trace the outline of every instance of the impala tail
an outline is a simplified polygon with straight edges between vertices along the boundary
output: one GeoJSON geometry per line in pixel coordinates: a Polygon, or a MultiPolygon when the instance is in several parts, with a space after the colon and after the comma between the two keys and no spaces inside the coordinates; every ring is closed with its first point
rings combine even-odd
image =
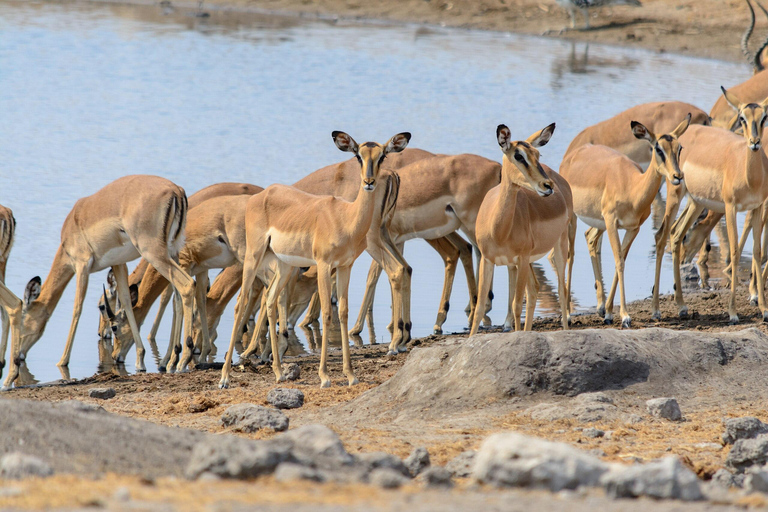
{"type": "Polygon", "coordinates": [[[175,194],[170,198],[168,207],[166,211],[165,229],[164,238],[166,241],[171,257],[176,258],[184,245],[185,239],[185,229],[187,216],[188,204],[186,195],[182,189],[181,194],[175,194]]]}
{"type": "Polygon", "coordinates": [[[15,231],[15,218],[10,214],[7,219],[0,220],[0,261],[7,261],[13,242],[15,231]]]}

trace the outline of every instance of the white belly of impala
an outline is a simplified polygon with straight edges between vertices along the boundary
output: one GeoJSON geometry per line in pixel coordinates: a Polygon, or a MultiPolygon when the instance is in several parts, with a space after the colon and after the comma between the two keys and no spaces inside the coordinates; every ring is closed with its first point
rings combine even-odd
{"type": "Polygon", "coordinates": [[[275,253],[276,257],[281,261],[286,264],[295,267],[307,267],[311,266],[316,265],[316,262],[312,259],[299,256],[277,253],[275,253]]]}
{"type": "Polygon", "coordinates": [[[140,257],[140,254],[130,241],[126,241],[124,245],[112,248],[96,259],[93,270],[99,270],[113,266],[126,263],[140,257]]]}
{"type": "Polygon", "coordinates": [[[703,198],[698,197],[691,195],[696,203],[708,209],[708,210],[720,213],[725,213],[725,203],[721,201],[711,200],[713,199],[703,198]]]}
{"type": "Polygon", "coordinates": [[[579,219],[589,226],[601,230],[606,230],[606,225],[604,219],[600,218],[601,219],[587,217],[583,216],[579,216],[579,219]]]}

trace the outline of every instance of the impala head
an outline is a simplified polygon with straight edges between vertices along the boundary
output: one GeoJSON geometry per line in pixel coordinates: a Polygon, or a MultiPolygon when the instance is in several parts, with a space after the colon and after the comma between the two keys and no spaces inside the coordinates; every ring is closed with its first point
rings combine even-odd
{"type": "Polygon", "coordinates": [[[23,300],[21,337],[21,346],[23,350],[38,341],[44,330],[50,315],[44,304],[36,301],[41,292],[41,277],[35,276],[26,284],[23,300]]]}
{"type": "Polygon", "coordinates": [[[354,154],[361,166],[361,175],[363,187],[365,191],[373,191],[376,185],[376,180],[378,176],[380,166],[387,154],[401,151],[406,148],[412,135],[408,132],[400,133],[394,136],[386,143],[382,145],[374,142],[367,142],[360,146],[356,143],[352,137],[343,132],[337,131],[332,131],[332,137],[337,147],[342,151],[355,153],[354,154]]]}
{"type": "Polygon", "coordinates": [[[535,191],[542,197],[550,196],[553,192],[553,182],[545,173],[540,163],[540,153],[536,148],[546,145],[549,141],[555,129],[555,122],[535,133],[524,141],[512,141],[510,129],[504,124],[497,126],[497,139],[506,160],[518,170],[522,177],[513,174],[509,176],[516,185],[535,191]]]}
{"type": "Polygon", "coordinates": [[[757,151],[761,149],[762,145],[761,141],[767,116],[766,109],[768,105],[768,97],[759,103],[743,103],[732,93],[720,86],[726,101],[737,113],[737,126],[740,126],[749,148],[753,151],[757,151]]]}
{"type": "Polygon", "coordinates": [[[679,185],[683,179],[683,174],[680,169],[679,165],[680,155],[682,148],[680,144],[679,139],[688,128],[691,120],[690,112],[686,117],[671,133],[662,135],[658,137],[645,126],[637,121],[631,121],[631,128],[633,133],[636,138],[648,141],[652,149],[652,153],[651,166],[658,174],[667,179],[674,185],[679,185]]]}
{"type": "Polygon", "coordinates": [[[117,304],[116,281],[112,270],[110,269],[107,276],[107,283],[110,287],[106,289],[106,293],[99,298],[98,306],[99,312],[99,327],[98,329],[99,337],[103,339],[112,339],[112,331],[109,319],[106,313],[106,308],[105,304],[109,304],[112,309],[117,309],[117,304]]]}
{"type": "MultiPolygon", "coordinates": [[[[106,288],[104,288],[102,298],[104,309],[102,314],[106,319],[107,323],[113,334],[113,346],[112,357],[115,362],[120,363],[124,362],[129,351],[133,343],[133,337],[125,310],[120,303],[118,298],[115,301],[117,312],[113,312],[107,293],[106,288]]],[[[129,287],[131,299],[131,307],[135,306],[138,300],[138,285],[134,284],[129,287]]]]}

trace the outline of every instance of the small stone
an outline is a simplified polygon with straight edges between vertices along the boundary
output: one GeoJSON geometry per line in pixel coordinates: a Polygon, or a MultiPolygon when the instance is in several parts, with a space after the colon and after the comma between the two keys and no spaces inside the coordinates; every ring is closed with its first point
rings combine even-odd
{"type": "Polygon", "coordinates": [[[390,468],[378,468],[371,472],[368,478],[371,484],[384,489],[396,489],[405,484],[409,480],[397,471],[390,468]]]}
{"type": "Polygon", "coordinates": [[[723,447],[722,445],[715,443],[698,443],[694,445],[694,446],[699,449],[706,451],[710,451],[714,452],[721,451],[723,447]]]}
{"type": "Polygon", "coordinates": [[[722,439],[725,444],[733,444],[740,439],[752,439],[761,434],[768,433],[768,426],[756,417],[743,417],[739,418],[730,418],[725,421],[725,431],[722,435],[722,439]]]}
{"type": "Polygon", "coordinates": [[[603,450],[599,448],[590,449],[587,453],[599,458],[606,457],[607,453],[603,450]]]}
{"type": "Polygon", "coordinates": [[[289,381],[295,381],[299,379],[301,375],[301,369],[299,365],[295,363],[289,363],[287,364],[283,364],[283,374],[285,378],[289,381]]]}
{"type": "Polygon", "coordinates": [[[286,482],[300,480],[305,480],[317,482],[322,482],[326,481],[325,475],[324,475],[318,470],[294,463],[288,462],[283,462],[277,466],[274,475],[275,480],[282,482],[286,482]]]}
{"type": "Polygon", "coordinates": [[[599,438],[604,436],[605,432],[596,428],[591,427],[583,430],[582,433],[585,437],[590,438],[599,438]]]}
{"type": "Polygon", "coordinates": [[[304,394],[301,390],[286,388],[273,388],[267,395],[267,401],[272,405],[280,409],[292,409],[302,407],[304,403],[304,394]]]}
{"type": "Polygon", "coordinates": [[[426,487],[435,488],[449,488],[453,487],[452,475],[450,471],[443,467],[426,467],[419,475],[419,480],[423,482],[426,487]]]}
{"type": "Polygon", "coordinates": [[[692,471],[683,465],[677,457],[672,456],[653,462],[640,465],[615,467],[600,478],[600,482],[605,488],[608,495],[613,498],[649,497],[659,499],[677,499],[685,501],[696,501],[704,499],[698,478],[692,471]]]}
{"type": "Polygon", "coordinates": [[[605,440],[612,440],[612,439],[614,432],[612,431],[605,431],[603,436],[605,440]]]}
{"type": "Polygon", "coordinates": [[[131,498],[130,491],[127,487],[120,487],[114,492],[113,497],[114,501],[125,502],[130,501],[131,498]]]}
{"type": "Polygon", "coordinates": [[[726,458],[726,466],[736,472],[740,473],[754,466],[760,467],[764,465],[768,462],[768,435],[762,434],[753,439],[742,439],[736,440],[732,448],[726,458]]]}
{"type": "Polygon", "coordinates": [[[112,388],[93,388],[89,390],[89,397],[103,400],[110,399],[116,396],[116,391],[112,388]]]}
{"type": "Polygon", "coordinates": [[[87,403],[76,400],[67,400],[56,403],[57,408],[64,408],[78,412],[85,413],[108,413],[102,406],[95,404],[87,403]]]}
{"type": "Polygon", "coordinates": [[[736,486],[736,482],[733,474],[729,471],[721,467],[712,477],[711,481],[717,485],[726,489],[732,487],[736,486]]]}
{"type": "Polygon", "coordinates": [[[280,463],[287,461],[291,458],[291,446],[284,443],[279,443],[275,441],[253,441],[232,436],[211,436],[195,446],[184,474],[191,479],[196,479],[207,473],[222,478],[231,478],[246,479],[272,473],[280,463]]]}
{"type": "Polygon", "coordinates": [[[743,482],[744,489],[749,492],[753,492],[768,493],[768,474],[764,471],[755,471],[757,472],[752,472],[746,475],[743,482]]]}
{"type": "Polygon", "coordinates": [[[292,455],[296,462],[311,467],[335,470],[353,465],[356,459],[350,454],[346,450],[338,435],[326,426],[317,424],[303,426],[289,431],[276,438],[277,441],[290,447],[292,455]]]}
{"type": "Polygon", "coordinates": [[[18,452],[14,452],[0,457],[0,479],[21,479],[29,477],[46,477],[53,474],[53,469],[44,461],[39,458],[18,452]]]}
{"type": "Polygon", "coordinates": [[[221,424],[225,427],[233,427],[237,431],[252,433],[264,428],[268,428],[277,431],[283,431],[288,430],[289,420],[281,411],[274,409],[252,404],[243,403],[229,407],[224,413],[221,418],[221,424]]]}
{"type": "Polygon", "coordinates": [[[417,447],[404,462],[406,467],[407,467],[411,477],[416,477],[423,471],[430,466],[430,458],[428,450],[424,447],[417,447]]]}
{"type": "Polygon", "coordinates": [[[635,425],[643,422],[644,420],[641,415],[633,414],[628,414],[624,419],[625,426],[626,425],[635,425]]]}
{"type": "Polygon", "coordinates": [[[445,466],[447,470],[451,472],[454,477],[459,478],[465,478],[471,475],[474,462],[477,451],[465,451],[455,457],[445,466]]]}
{"type": "Polygon", "coordinates": [[[679,405],[675,398],[657,398],[646,401],[647,410],[652,415],[656,417],[673,421],[678,421],[682,420],[682,414],[679,405]]]}
{"type": "Polygon", "coordinates": [[[218,401],[212,399],[204,396],[200,396],[193,400],[189,405],[188,409],[190,413],[199,413],[204,412],[210,409],[214,408],[219,405],[218,401]]]}
{"type": "Polygon", "coordinates": [[[409,470],[404,462],[396,456],[383,452],[371,452],[357,455],[357,459],[365,468],[368,473],[379,468],[390,468],[402,474],[403,476],[410,477],[409,470]]]}
{"type": "Polygon", "coordinates": [[[16,497],[22,495],[23,491],[21,488],[13,487],[0,487],[0,498],[9,498],[16,497]]]}

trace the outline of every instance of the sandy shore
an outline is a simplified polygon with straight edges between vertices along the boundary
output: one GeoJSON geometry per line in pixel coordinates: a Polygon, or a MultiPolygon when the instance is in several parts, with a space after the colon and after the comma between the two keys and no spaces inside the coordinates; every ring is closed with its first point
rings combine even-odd
{"type": "MultiPolygon", "coordinates": [[[[371,2],[360,0],[204,0],[202,11],[223,13],[230,19],[249,12],[272,12],[314,17],[408,22],[539,35],[547,33],[551,37],[633,47],[735,61],[744,61],[740,48],[740,39],[749,19],[746,3],[740,0],[643,0],[643,7],[611,6],[593,10],[591,17],[592,30],[586,31],[578,30],[559,33],[562,28],[570,25],[570,16],[552,0],[406,0],[371,2]]],[[[768,34],[768,20],[760,13],[752,42],[753,52],[768,34]]],[[[196,9],[199,2],[186,0],[171,0],[175,9],[196,9]]],[[[90,0],[95,2],[160,4],[153,0],[90,0]]],[[[582,19],[577,17],[577,28],[581,27],[582,19]]]]}

